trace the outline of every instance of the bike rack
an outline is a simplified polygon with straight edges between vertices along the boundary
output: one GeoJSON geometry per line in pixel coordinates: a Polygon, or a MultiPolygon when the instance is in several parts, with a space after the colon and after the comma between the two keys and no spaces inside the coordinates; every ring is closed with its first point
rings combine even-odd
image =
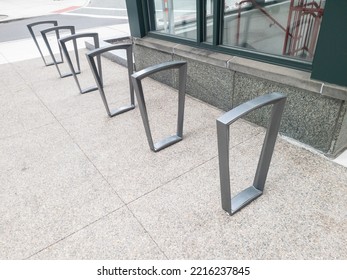
{"type": "MultiPolygon", "coordinates": [[[[33,28],[34,27],[38,25],[44,25],[51,24],[55,26],[58,26],[58,22],[55,20],[50,20],[48,21],[41,21],[32,23],[27,25],[27,27],[31,36],[32,37],[37,48],[45,65],[46,66],[50,66],[54,65],[54,62],[48,63],[46,61],[44,57],[39,44],[36,38],[33,28]]],[[[61,51],[60,49],[60,53],[61,61],[56,61],[56,63],[62,63],[63,61],[63,56],[61,51]]],[[[59,38],[59,34],[57,33],[56,32],[57,39],[59,38]]]]}
{"type": "MultiPolygon", "coordinates": [[[[59,42],[61,46],[75,81],[81,94],[87,93],[98,89],[98,87],[96,86],[91,86],[87,88],[82,89],[78,80],[77,76],[77,72],[80,72],[80,66],[79,61],[78,48],[75,48],[75,52],[77,64],[77,71],[75,71],[74,67],[71,60],[69,53],[67,49],[66,43],[72,40],[76,43],[76,40],[82,38],[93,38],[95,48],[99,48],[99,38],[98,33],[84,33],[80,34],[76,34],[69,36],[63,38],[59,40],[59,42]]],[[[97,56],[97,61],[98,71],[101,78],[102,76],[101,61],[100,56],[97,56]]]]}
{"type": "Polygon", "coordinates": [[[157,152],[182,140],[183,138],[183,124],[184,116],[185,94],[186,83],[187,69],[187,62],[183,61],[170,61],[146,68],[142,70],[137,72],[131,76],[132,81],[135,91],[140,110],[141,115],[145,129],[148,142],[151,150],[157,152]],[[153,139],[151,134],[146,105],[143,92],[142,83],[141,81],[152,74],[169,69],[179,69],[179,79],[178,102],[177,131],[176,134],[161,140],[157,143],[153,143],[153,139]]]}
{"type": "Polygon", "coordinates": [[[218,148],[219,164],[220,178],[221,194],[222,208],[231,215],[235,214],[238,211],[263,194],[263,192],[273,152],[279,129],[282,115],[286,100],[286,95],[281,93],[270,93],[256,98],[240,105],[226,113],[217,119],[217,128],[218,148]],[[231,199],[230,183],[229,160],[229,126],[243,116],[255,110],[268,105],[273,105],[271,115],[270,123],[267,130],[257,168],[252,186],[245,189],[232,198],[231,199]]]}
{"type": "MultiPolygon", "coordinates": [[[[75,27],[73,26],[56,26],[41,31],[42,36],[45,43],[50,54],[54,64],[59,74],[60,78],[64,78],[72,75],[72,73],[70,73],[62,74],[58,66],[58,62],[56,60],[54,55],[50,44],[47,37],[47,33],[49,33],[53,31],[56,33],[57,37],[57,41],[59,41],[60,37],[60,31],[63,30],[70,30],[71,35],[75,34],[75,27]]],[[[77,49],[77,45],[75,39],[73,43],[74,45],[75,56],[77,60],[78,58],[77,49]]],[[[59,45],[58,43],[61,56],[61,64],[63,61],[62,52],[60,44],[59,45]]],[[[77,71],[76,73],[77,75],[81,72],[77,71]]],[[[79,64],[79,60],[77,63],[79,64]]]]}
{"type": "Polygon", "coordinates": [[[131,75],[133,74],[134,70],[132,52],[132,44],[120,44],[116,45],[108,46],[93,50],[87,53],[86,52],[86,56],[93,74],[95,80],[97,85],[102,99],[107,112],[110,117],[113,117],[122,113],[126,112],[135,108],[134,89],[131,80],[131,75]],[[111,110],[109,107],[103,86],[102,75],[100,74],[96,65],[94,57],[96,56],[100,57],[103,53],[115,50],[120,50],[122,49],[126,50],[127,56],[127,64],[129,81],[130,95],[130,105],[121,107],[120,108],[111,110]]]}

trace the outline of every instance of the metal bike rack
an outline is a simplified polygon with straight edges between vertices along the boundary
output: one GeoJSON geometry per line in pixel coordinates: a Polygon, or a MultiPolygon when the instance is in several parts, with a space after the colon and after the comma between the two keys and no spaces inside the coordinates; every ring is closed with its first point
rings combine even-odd
{"type": "Polygon", "coordinates": [[[184,115],[185,95],[186,82],[187,70],[187,63],[184,61],[170,61],[172,62],[167,62],[153,66],[147,68],[137,72],[131,76],[132,81],[135,91],[140,110],[141,115],[145,129],[148,142],[151,150],[155,152],[159,151],[182,140],[183,136],[183,125],[184,115]],[[177,126],[177,133],[158,142],[154,144],[151,133],[150,128],[146,106],[143,91],[142,84],[141,80],[152,74],[162,71],[177,68],[179,71],[178,109],[177,126]]]}
{"type": "MultiPolygon", "coordinates": [[[[33,27],[40,25],[46,25],[50,24],[54,26],[58,26],[58,22],[55,20],[51,20],[47,21],[41,21],[32,23],[27,25],[27,27],[31,36],[32,37],[37,48],[45,65],[46,66],[50,66],[55,64],[54,62],[48,63],[46,61],[44,57],[41,49],[39,44],[37,40],[34,32],[33,27]]],[[[60,51],[60,55],[61,59],[60,61],[56,61],[56,63],[61,63],[63,62],[63,58],[61,50],[60,51]]],[[[57,36],[59,36],[57,32],[56,34],[57,38],[60,38],[57,36]]]]}
{"type": "MultiPolygon", "coordinates": [[[[77,64],[77,71],[75,70],[70,57],[69,53],[67,49],[66,43],[72,40],[73,40],[75,43],[77,39],[84,38],[93,38],[95,48],[99,48],[99,38],[98,33],[84,33],[80,34],[76,34],[69,36],[63,38],[59,40],[59,42],[62,48],[64,54],[73,76],[80,92],[82,94],[93,91],[98,89],[98,87],[97,86],[93,86],[83,89],[81,87],[77,77],[77,72],[80,72],[80,68],[78,50],[76,47],[75,52],[77,64]]],[[[97,63],[99,75],[101,78],[102,76],[101,61],[100,56],[97,56],[97,63]]]]}
{"type": "Polygon", "coordinates": [[[262,195],[264,188],[276,140],[280,125],[280,123],[286,100],[286,95],[281,93],[271,93],[266,95],[258,97],[252,100],[242,104],[226,113],[217,119],[218,152],[219,156],[219,165],[221,192],[222,208],[231,215],[232,215],[244,207],[257,198],[262,195]],[[232,198],[231,199],[230,183],[229,160],[229,126],[243,116],[257,109],[273,103],[270,122],[267,130],[257,168],[252,186],[247,188],[232,198]]]}
{"type": "MultiPolygon", "coordinates": [[[[59,41],[60,37],[60,31],[63,30],[70,30],[71,35],[75,35],[75,27],[73,26],[55,26],[41,31],[42,36],[45,43],[58,72],[60,77],[62,78],[67,77],[72,75],[72,73],[70,73],[62,74],[59,68],[58,64],[62,63],[63,61],[62,52],[60,44],[58,42],[61,59],[60,63],[57,62],[54,54],[53,53],[51,46],[47,37],[47,34],[54,31],[56,34],[57,38],[57,42],[59,41]]],[[[76,59],[78,59],[77,49],[77,45],[75,39],[73,42],[76,59]]],[[[81,73],[78,71],[76,71],[76,75],[77,74],[81,73]]]]}
{"type": "Polygon", "coordinates": [[[120,44],[116,45],[108,46],[93,50],[87,53],[86,52],[86,56],[96,82],[102,99],[107,112],[110,117],[112,117],[120,114],[126,112],[135,108],[134,91],[133,86],[131,80],[131,76],[134,70],[133,64],[132,49],[132,44],[120,44]],[[127,56],[127,64],[129,81],[130,95],[130,105],[124,106],[117,109],[110,110],[104,90],[103,84],[102,77],[99,73],[98,69],[102,69],[97,67],[94,58],[95,56],[100,57],[103,53],[115,50],[119,50],[121,49],[126,50],[127,56]]]}

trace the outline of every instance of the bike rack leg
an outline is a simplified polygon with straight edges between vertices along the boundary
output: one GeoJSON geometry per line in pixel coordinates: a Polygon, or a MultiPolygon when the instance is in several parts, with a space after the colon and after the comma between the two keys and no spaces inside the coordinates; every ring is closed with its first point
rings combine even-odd
{"type": "Polygon", "coordinates": [[[287,96],[281,93],[271,93],[266,95],[258,97],[235,108],[226,113],[217,119],[217,130],[218,144],[219,164],[220,176],[221,194],[222,208],[231,215],[235,214],[238,211],[260,196],[262,195],[264,188],[278,132],[287,96]],[[247,188],[231,199],[230,183],[229,160],[229,126],[237,120],[248,113],[257,109],[272,104],[273,104],[270,122],[267,130],[257,168],[253,183],[253,185],[247,188]]]}
{"type": "MultiPolygon", "coordinates": [[[[56,20],[50,20],[48,21],[41,21],[32,23],[27,25],[27,27],[32,38],[33,39],[36,46],[45,65],[46,66],[51,66],[55,64],[54,62],[48,63],[47,63],[45,58],[44,57],[41,49],[34,32],[33,27],[40,25],[49,25],[58,26],[58,24],[56,20]]],[[[61,59],[60,61],[56,61],[56,63],[61,63],[63,62],[63,58],[61,50],[60,51],[60,55],[61,59]]],[[[57,32],[56,34],[57,38],[60,38],[57,36],[59,36],[57,32]]]]}
{"type": "Polygon", "coordinates": [[[86,55],[88,61],[95,80],[105,107],[108,114],[111,117],[115,116],[133,109],[135,108],[134,91],[133,86],[131,80],[131,76],[134,70],[133,64],[132,49],[132,44],[120,44],[118,45],[108,46],[90,51],[86,55]],[[103,53],[115,50],[119,50],[122,49],[126,50],[127,54],[128,73],[130,93],[130,105],[124,106],[117,109],[110,109],[107,100],[103,87],[102,76],[100,75],[94,59],[95,56],[100,57],[103,53]]]}
{"type": "MultiPolygon", "coordinates": [[[[54,64],[55,65],[60,77],[63,78],[73,75],[74,74],[70,73],[62,74],[60,70],[58,65],[59,63],[57,62],[52,50],[52,49],[47,37],[47,33],[53,32],[54,31],[56,33],[57,37],[57,42],[59,41],[60,37],[60,31],[63,30],[70,30],[71,35],[75,34],[75,27],[73,26],[58,26],[50,28],[41,31],[42,36],[45,43],[52,59],[54,64]]],[[[77,50],[77,45],[75,40],[74,43],[73,41],[74,45],[75,56],[78,57],[77,50]]],[[[61,56],[62,57],[62,50],[60,44],[58,43],[61,56]]],[[[76,75],[80,73],[80,71],[76,71],[76,75]]],[[[64,62],[62,58],[60,64],[61,63],[64,62]]]]}
{"type": "MultiPolygon", "coordinates": [[[[82,89],[79,82],[77,77],[77,73],[80,72],[80,67],[79,58],[76,40],[82,38],[93,38],[95,48],[99,48],[99,38],[97,33],[84,33],[80,34],[76,34],[69,36],[63,38],[59,40],[59,43],[62,48],[62,50],[69,66],[72,74],[79,90],[81,94],[87,93],[98,89],[98,87],[97,86],[93,86],[86,88],[82,89]],[[76,58],[77,66],[77,71],[75,70],[71,60],[71,58],[66,45],[67,42],[71,41],[72,39],[74,43],[74,44],[76,58]]],[[[101,79],[101,85],[102,83],[102,78],[101,59],[99,55],[97,57],[98,72],[101,79]]]]}
{"type": "Polygon", "coordinates": [[[140,110],[141,115],[145,129],[148,142],[151,150],[157,152],[182,140],[183,138],[183,124],[184,116],[185,94],[186,83],[187,69],[187,63],[184,61],[170,61],[172,62],[167,62],[153,66],[147,68],[137,72],[131,76],[132,81],[135,91],[140,110]],[[153,143],[152,135],[151,134],[146,105],[143,92],[142,84],[141,80],[153,74],[162,71],[170,69],[176,69],[176,67],[179,71],[179,87],[178,108],[177,129],[177,133],[160,141],[156,143],[153,143]]]}

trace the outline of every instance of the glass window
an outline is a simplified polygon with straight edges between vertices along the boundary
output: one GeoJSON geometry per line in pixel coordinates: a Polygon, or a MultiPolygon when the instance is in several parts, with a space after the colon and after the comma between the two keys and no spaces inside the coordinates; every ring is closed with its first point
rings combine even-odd
{"type": "Polygon", "coordinates": [[[154,0],[155,10],[156,30],[160,32],[190,39],[196,40],[197,36],[197,13],[196,0],[154,0]]]}
{"type": "Polygon", "coordinates": [[[225,0],[224,13],[223,45],[240,47],[259,52],[277,55],[289,56],[310,61],[313,58],[325,5],[325,1],[321,0],[243,0],[225,0]]]}

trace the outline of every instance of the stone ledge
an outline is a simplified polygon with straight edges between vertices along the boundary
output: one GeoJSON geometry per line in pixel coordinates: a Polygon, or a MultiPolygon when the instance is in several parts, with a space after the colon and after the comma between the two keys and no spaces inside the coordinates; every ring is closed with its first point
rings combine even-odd
{"type": "MultiPolygon", "coordinates": [[[[115,50],[103,54],[102,56],[106,57],[108,59],[125,67],[127,67],[127,61],[126,52],[122,50],[115,50]]],[[[121,43],[132,43],[132,41],[131,37],[127,36],[125,37],[113,38],[113,37],[100,40],[100,47],[110,46],[114,44],[121,43]]],[[[88,50],[92,50],[95,49],[94,43],[90,40],[85,40],[85,45],[88,50]]]]}
{"type": "Polygon", "coordinates": [[[327,97],[342,100],[347,100],[347,88],[314,80],[310,78],[310,73],[303,71],[297,70],[244,58],[228,55],[184,45],[149,37],[143,38],[134,38],[134,43],[138,45],[154,49],[163,52],[189,58],[216,66],[229,69],[236,72],[247,74],[275,82],[320,94],[327,97]]]}

